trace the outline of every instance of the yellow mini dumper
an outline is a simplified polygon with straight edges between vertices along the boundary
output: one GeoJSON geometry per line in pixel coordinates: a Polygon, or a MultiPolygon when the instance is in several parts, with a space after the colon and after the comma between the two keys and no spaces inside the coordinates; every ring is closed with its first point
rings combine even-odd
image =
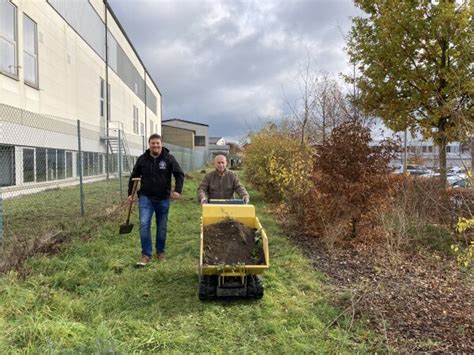
{"type": "Polygon", "coordinates": [[[268,238],[255,213],[255,207],[252,205],[236,204],[235,200],[211,200],[210,203],[202,206],[202,221],[201,226],[200,249],[199,278],[199,300],[211,300],[219,298],[249,298],[258,299],[263,297],[264,289],[260,275],[269,268],[269,257],[268,238]],[[264,263],[257,265],[247,265],[243,264],[229,265],[207,265],[203,264],[204,254],[204,240],[205,236],[203,232],[204,226],[221,222],[226,218],[230,218],[239,222],[250,228],[257,229],[257,233],[261,236],[264,258],[264,263]]]}

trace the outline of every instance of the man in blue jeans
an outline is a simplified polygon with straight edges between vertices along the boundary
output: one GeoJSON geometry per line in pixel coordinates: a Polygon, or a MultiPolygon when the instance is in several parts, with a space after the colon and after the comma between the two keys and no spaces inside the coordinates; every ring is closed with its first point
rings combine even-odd
{"type": "Polygon", "coordinates": [[[165,261],[165,247],[167,228],[168,213],[170,205],[170,200],[178,199],[182,191],[184,180],[184,173],[173,155],[169,154],[169,150],[162,146],[161,135],[154,134],[149,137],[149,149],[139,157],[134,167],[129,181],[128,196],[129,202],[134,198],[131,194],[133,185],[132,178],[141,177],[141,183],[139,198],[140,234],[142,252],[141,259],[135,264],[138,266],[145,266],[150,262],[152,254],[151,221],[154,212],[156,219],[156,256],[159,261],[165,261]],[[173,192],[171,186],[172,175],[175,179],[175,187],[173,192]]]}

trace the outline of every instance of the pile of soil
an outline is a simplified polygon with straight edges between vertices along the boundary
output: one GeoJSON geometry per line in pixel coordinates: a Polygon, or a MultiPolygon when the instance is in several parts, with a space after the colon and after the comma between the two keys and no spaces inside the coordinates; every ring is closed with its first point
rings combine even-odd
{"type": "Polygon", "coordinates": [[[204,226],[204,252],[203,263],[206,265],[220,265],[224,264],[229,265],[243,264],[250,265],[257,265],[264,264],[264,256],[261,241],[256,243],[256,234],[257,230],[249,228],[241,223],[231,219],[227,219],[219,223],[204,226]]]}
{"type": "Polygon", "coordinates": [[[350,300],[346,297],[338,299],[339,307],[347,309],[347,314],[355,316],[365,315],[369,317],[370,325],[384,337],[386,344],[402,352],[453,352],[470,353],[474,352],[474,332],[472,271],[462,271],[452,260],[414,251],[401,253],[392,259],[383,248],[360,249],[335,247],[328,249],[319,239],[296,236],[292,239],[311,260],[315,268],[328,274],[336,292],[351,295],[350,300]]]}

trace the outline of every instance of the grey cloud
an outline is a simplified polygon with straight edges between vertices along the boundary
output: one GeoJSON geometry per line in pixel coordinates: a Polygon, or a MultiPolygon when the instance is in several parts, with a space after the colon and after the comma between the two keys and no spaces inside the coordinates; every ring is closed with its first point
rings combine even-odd
{"type": "Polygon", "coordinates": [[[212,135],[236,136],[244,134],[247,128],[253,124],[257,124],[262,116],[275,116],[288,111],[282,92],[283,87],[289,101],[297,98],[296,73],[306,58],[306,51],[309,50],[318,69],[336,73],[347,70],[347,60],[343,51],[344,42],[338,26],[345,32],[350,28],[349,16],[356,14],[357,10],[349,0],[279,1],[233,0],[209,1],[133,1],[119,0],[108,0],[158,85],[164,96],[163,105],[164,118],[178,117],[209,123],[212,135]]]}

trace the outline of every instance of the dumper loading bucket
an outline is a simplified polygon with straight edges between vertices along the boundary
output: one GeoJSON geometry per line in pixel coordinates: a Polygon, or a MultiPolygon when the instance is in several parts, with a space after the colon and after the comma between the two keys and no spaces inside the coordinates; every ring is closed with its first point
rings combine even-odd
{"type": "Polygon", "coordinates": [[[199,272],[200,276],[200,289],[199,293],[200,299],[211,299],[218,298],[220,294],[225,297],[237,296],[242,297],[261,298],[263,295],[263,286],[258,275],[262,273],[269,268],[269,255],[268,238],[255,213],[255,206],[251,205],[233,205],[219,204],[217,205],[207,204],[202,206],[202,216],[200,246],[199,272]],[[239,263],[236,265],[206,265],[204,262],[204,243],[205,239],[204,230],[204,226],[219,223],[227,219],[231,219],[241,223],[248,228],[255,229],[261,238],[264,259],[262,264],[247,264],[239,263]],[[241,280],[241,287],[236,286],[224,287],[230,285],[235,280],[241,280]]]}

